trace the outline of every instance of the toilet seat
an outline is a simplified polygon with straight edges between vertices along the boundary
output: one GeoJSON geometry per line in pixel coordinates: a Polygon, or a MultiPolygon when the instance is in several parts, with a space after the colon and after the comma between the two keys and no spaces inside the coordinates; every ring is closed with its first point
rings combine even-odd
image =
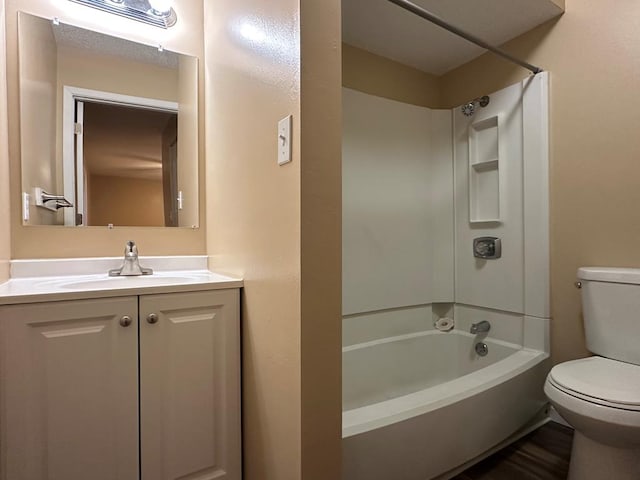
{"type": "Polygon", "coordinates": [[[549,384],[562,392],[587,402],[605,407],[621,409],[640,413],[640,366],[613,360],[602,357],[594,356],[588,358],[566,362],[555,366],[550,372],[547,380],[549,384]]]}

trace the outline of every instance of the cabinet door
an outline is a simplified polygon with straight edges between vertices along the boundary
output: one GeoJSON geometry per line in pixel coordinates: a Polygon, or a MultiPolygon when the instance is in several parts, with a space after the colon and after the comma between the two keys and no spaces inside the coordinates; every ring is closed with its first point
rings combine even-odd
{"type": "Polygon", "coordinates": [[[238,290],[217,291],[140,296],[140,358],[141,446],[142,480],[171,480],[178,479],[201,480],[237,480],[241,479],[240,443],[239,330],[238,290]]]}
{"type": "Polygon", "coordinates": [[[138,418],[137,297],[59,302],[0,307],[1,366],[2,370],[2,478],[8,480],[137,480],[139,475],[138,452],[138,418]],[[120,325],[127,323],[126,315],[132,322],[127,326],[120,325]]]}

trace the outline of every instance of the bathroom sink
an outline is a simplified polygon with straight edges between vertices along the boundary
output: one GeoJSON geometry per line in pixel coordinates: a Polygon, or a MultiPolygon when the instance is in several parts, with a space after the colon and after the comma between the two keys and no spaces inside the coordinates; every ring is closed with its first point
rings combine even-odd
{"type": "Polygon", "coordinates": [[[210,277],[210,272],[168,272],[165,274],[158,274],[138,276],[117,276],[111,277],[104,275],[94,275],[81,277],[61,278],[40,283],[40,287],[49,287],[57,289],[70,290],[94,290],[111,289],[134,288],[169,285],[178,285],[186,283],[195,283],[207,281],[210,277]]]}
{"type": "Polygon", "coordinates": [[[109,276],[108,272],[120,263],[120,259],[105,257],[80,262],[75,259],[47,260],[42,261],[43,265],[37,265],[40,261],[22,266],[24,270],[16,269],[19,274],[0,285],[0,305],[23,303],[28,300],[37,301],[55,301],[109,297],[125,295],[160,294],[178,292],[239,288],[243,286],[243,280],[203,269],[205,259],[196,258],[192,261],[186,260],[181,262],[156,258],[145,259],[147,265],[155,270],[152,275],[132,276],[109,276]],[[191,264],[197,268],[188,268],[191,264]],[[179,269],[183,265],[187,268],[179,269]]]}
{"type": "Polygon", "coordinates": [[[91,289],[114,288],[131,288],[156,285],[170,285],[182,283],[186,281],[192,281],[197,279],[192,276],[160,276],[156,277],[152,276],[122,276],[118,277],[113,277],[98,279],[91,279],[60,284],[60,288],[77,289],[91,289]]]}

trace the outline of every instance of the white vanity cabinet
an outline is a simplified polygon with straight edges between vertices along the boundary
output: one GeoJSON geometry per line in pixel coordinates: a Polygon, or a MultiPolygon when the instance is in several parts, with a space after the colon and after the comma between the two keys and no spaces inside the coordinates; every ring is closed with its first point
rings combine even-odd
{"type": "Polygon", "coordinates": [[[0,307],[1,479],[8,480],[134,480],[212,479],[237,480],[241,479],[240,428],[239,299],[237,289],[217,290],[24,304],[0,307]]]}
{"type": "Polygon", "coordinates": [[[240,480],[240,330],[238,289],[205,293],[199,292],[140,296],[140,388],[141,462],[142,480],[172,480],[176,479],[203,480],[240,480]]]}

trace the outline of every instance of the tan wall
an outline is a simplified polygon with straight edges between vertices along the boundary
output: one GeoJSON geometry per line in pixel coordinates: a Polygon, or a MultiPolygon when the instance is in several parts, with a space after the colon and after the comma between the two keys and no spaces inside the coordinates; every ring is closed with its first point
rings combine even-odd
{"type": "MultiPolygon", "coordinates": [[[[7,133],[6,84],[6,79],[4,75],[0,75],[0,284],[9,278],[9,261],[11,257],[10,245],[10,241],[9,176],[9,165],[7,133]]],[[[5,0],[0,0],[0,72],[5,72],[5,0]]]]}
{"type": "MultiPolygon", "coordinates": [[[[640,4],[631,1],[612,9],[611,3],[604,0],[569,0],[564,16],[508,43],[506,49],[548,70],[551,76],[551,222],[552,350],[554,361],[558,362],[587,355],[584,342],[579,291],[574,288],[576,268],[583,265],[640,266],[640,218],[636,206],[640,204],[640,162],[640,138],[637,133],[640,104],[638,89],[640,45],[637,41],[640,4]]],[[[489,93],[524,77],[527,72],[486,55],[452,72],[443,77],[443,98],[448,105],[456,105],[481,94],[489,93]]]]}
{"type": "MultiPolygon", "coordinates": [[[[110,230],[100,227],[35,227],[22,225],[20,211],[20,191],[21,179],[19,131],[17,122],[19,109],[17,91],[18,80],[17,63],[17,11],[21,10],[48,18],[59,17],[61,21],[102,32],[153,45],[162,44],[166,49],[202,58],[203,50],[202,0],[182,0],[175,5],[179,20],[177,24],[166,31],[101,12],[70,2],[52,2],[45,0],[6,0],[7,14],[7,70],[9,93],[9,143],[11,191],[11,232],[12,258],[105,256],[120,255],[124,241],[134,239],[139,246],[142,255],[204,254],[206,250],[204,216],[204,195],[199,195],[201,229],[152,227],[123,227],[110,230]],[[46,234],[47,242],[41,241],[46,234]]],[[[200,159],[200,172],[204,169],[204,147],[202,142],[199,149],[200,159]]],[[[200,98],[200,134],[203,130],[203,94],[200,98]]],[[[201,68],[199,86],[203,85],[204,75],[201,68]]],[[[203,192],[204,173],[198,182],[203,192]]]]}
{"type": "Polygon", "coordinates": [[[301,168],[301,311],[302,479],[307,480],[341,479],[342,413],[342,177],[341,30],[341,0],[302,0],[300,16],[301,28],[301,168]]]}
{"type": "Polygon", "coordinates": [[[342,82],[343,86],[366,93],[407,103],[426,107],[437,108],[441,106],[440,95],[440,86],[438,77],[350,45],[342,43],[342,65],[343,75],[342,82]]]}
{"type": "Polygon", "coordinates": [[[205,61],[207,98],[206,139],[207,161],[207,249],[212,269],[242,276],[245,280],[242,301],[243,359],[243,430],[244,476],[245,480],[297,480],[301,469],[300,420],[300,279],[300,227],[299,80],[297,45],[298,23],[298,2],[294,0],[276,0],[266,3],[261,0],[220,0],[205,3],[205,61]],[[294,114],[294,154],[292,163],[279,167],[276,162],[276,123],[288,114],[294,114]],[[247,23],[246,30],[265,29],[265,37],[282,43],[271,48],[241,36],[243,18],[247,23]],[[252,18],[261,18],[261,22],[251,23],[252,18]]]}
{"type": "Polygon", "coordinates": [[[198,164],[192,161],[198,154],[197,147],[199,140],[199,131],[193,128],[197,123],[198,78],[196,74],[197,70],[197,59],[190,57],[180,57],[179,66],[178,99],[179,105],[178,140],[178,191],[183,191],[183,209],[179,211],[179,227],[190,226],[199,224],[197,205],[199,192],[198,175],[198,164]]]}
{"type": "Polygon", "coordinates": [[[119,225],[158,226],[164,225],[163,181],[96,175],[91,175],[88,182],[88,216],[90,225],[105,226],[109,224],[119,225]]]}
{"type": "MultiPolygon", "coordinates": [[[[22,144],[22,179],[23,191],[30,192],[36,187],[40,187],[51,193],[57,193],[59,189],[58,180],[61,173],[61,167],[56,160],[57,70],[57,49],[50,22],[42,21],[36,17],[22,16],[19,27],[23,41],[20,46],[20,54],[19,65],[21,82],[20,87],[22,94],[21,103],[20,134],[23,138],[22,144]]],[[[60,213],[31,205],[30,210],[30,222],[39,225],[53,225],[61,222],[62,217],[60,213]]]]}
{"type": "Polygon", "coordinates": [[[111,56],[97,54],[80,49],[63,46],[58,48],[58,101],[62,102],[62,88],[66,85],[128,95],[178,102],[179,75],[177,70],[111,56]]]}
{"type": "Polygon", "coordinates": [[[244,478],[248,480],[287,480],[339,478],[340,432],[340,203],[340,123],[339,2],[276,0],[269,2],[258,0],[205,2],[207,114],[207,188],[209,208],[207,215],[207,244],[211,268],[245,277],[243,297],[243,378],[244,478]],[[277,121],[293,113],[293,163],[277,166],[277,121]],[[302,36],[301,54],[298,48],[298,33],[302,36]],[[298,20],[307,27],[300,33],[298,20]],[[307,63],[300,67],[300,54],[307,63]]]}

